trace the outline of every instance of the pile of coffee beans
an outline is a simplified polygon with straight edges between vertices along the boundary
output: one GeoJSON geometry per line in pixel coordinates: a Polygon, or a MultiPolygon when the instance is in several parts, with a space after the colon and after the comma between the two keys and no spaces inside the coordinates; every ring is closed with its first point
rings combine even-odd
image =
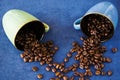
{"type": "MultiPolygon", "coordinates": [[[[38,41],[38,40],[35,33],[31,31],[30,31],[26,34],[22,34],[17,36],[16,40],[17,44],[20,44],[23,48],[24,46],[24,52],[21,54],[20,55],[24,62],[38,62],[41,64],[39,65],[47,64],[46,68],[46,71],[50,71],[54,73],[55,74],[55,78],[50,78],[50,80],[85,80],[89,80],[90,77],[94,75],[98,76],[99,75],[103,76],[107,75],[110,76],[114,73],[110,70],[106,71],[104,71],[105,64],[103,63],[108,63],[112,62],[111,58],[103,56],[107,49],[106,48],[106,47],[101,45],[101,39],[103,39],[103,37],[106,37],[111,33],[112,27],[110,24],[110,22],[103,17],[93,16],[92,16],[88,18],[89,22],[89,24],[87,21],[88,31],[90,36],[85,38],[81,37],[80,38],[83,42],[81,46],[78,42],[74,41],[72,44],[73,47],[69,50],[64,59],[63,62],[60,63],[56,62],[53,61],[53,57],[56,52],[59,48],[55,45],[53,41],[48,41],[44,43],[38,41]],[[71,65],[66,67],[67,61],[68,63],[70,58],[71,58],[74,57],[74,59],[76,62],[71,65]],[[67,72],[68,73],[72,71],[73,73],[74,74],[70,77],[67,76],[67,72]],[[84,71],[80,72],[77,70],[80,69],[84,71]],[[94,71],[90,69],[93,67],[94,71]],[[72,55],[76,52],[75,56],[72,55]]],[[[33,66],[32,70],[35,72],[39,70],[38,67],[34,66],[33,66]]],[[[42,79],[43,77],[43,75],[38,73],[37,78],[42,79]]],[[[117,48],[112,48],[112,52],[114,53],[117,52],[117,48]]]]}
{"type": "Polygon", "coordinates": [[[101,36],[101,39],[100,37],[101,41],[104,41],[109,39],[113,36],[114,30],[114,28],[112,22],[106,17],[100,14],[90,14],[86,16],[85,16],[81,22],[81,28],[86,35],[88,36],[95,35],[95,34],[101,36]]]}

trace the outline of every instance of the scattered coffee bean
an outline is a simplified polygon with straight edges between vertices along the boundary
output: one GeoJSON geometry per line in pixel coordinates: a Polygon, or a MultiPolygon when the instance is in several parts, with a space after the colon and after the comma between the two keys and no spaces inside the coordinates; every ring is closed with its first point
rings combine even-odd
{"type": "Polygon", "coordinates": [[[56,72],[57,70],[54,68],[52,68],[52,72],[56,72]]]}
{"type": "Polygon", "coordinates": [[[34,66],[33,65],[32,70],[35,72],[39,70],[38,67],[34,66]]]}
{"type": "Polygon", "coordinates": [[[119,50],[116,48],[112,48],[112,52],[115,53],[119,50]]]}
{"type": "Polygon", "coordinates": [[[46,66],[46,71],[50,71],[52,69],[48,66],[46,66]]]}
{"type": "Polygon", "coordinates": [[[69,59],[68,58],[64,58],[64,62],[68,62],[69,59]]]}
{"type": "Polygon", "coordinates": [[[43,75],[42,74],[38,74],[37,77],[38,79],[42,79],[43,77],[43,75]]]}
{"type": "Polygon", "coordinates": [[[107,73],[108,76],[111,76],[112,75],[112,71],[109,70],[107,73]]]}
{"type": "Polygon", "coordinates": [[[68,53],[67,56],[68,57],[70,58],[72,55],[71,53],[68,53]]]}
{"type": "Polygon", "coordinates": [[[63,80],[68,80],[68,78],[69,77],[65,76],[64,75],[63,80]]]}
{"type": "Polygon", "coordinates": [[[100,75],[101,73],[98,69],[95,73],[96,75],[100,75]]]}

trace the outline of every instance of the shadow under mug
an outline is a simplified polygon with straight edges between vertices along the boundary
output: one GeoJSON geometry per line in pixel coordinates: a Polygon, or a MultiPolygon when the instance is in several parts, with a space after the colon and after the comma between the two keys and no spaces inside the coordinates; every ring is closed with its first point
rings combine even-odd
{"type": "Polygon", "coordinates": [[[20,50],[24,50],[23,46],[22,46],[16,42],[16,39],[19,34],[24,34],[20,32],[24,31],[22,30],[26,30],[31,31],[32,30],[35,34],[38,40],[42,39],[43,35],[44,37],[45,32],[48,32],[49,28],[50,27],[46,24],[42,22],[38,19],[30,14],[24,11],[15,9],[14,9],[7,11],[4,15],[2,20],[3,28],[8,38],[15,47],[20,50]]]}
{"type": "Polygon", "coordinates": [[[88,37],[89,35],[87,32],[87,26],[86,28],[83,24],[83,22],[86,22],[83,20],[87,20],[87,17],[91,15],[99,15],[104,17],[108,19],[111,23],[112,26],[113,24],[113,31],[111,31],[111,33],[105,38],[100,41],[105,41],[109,39],[113,36],[115,30],[118,22],[118,12],[116,8],[112,3],[108,2],[104,1],[106,2],[101,2],[95,5],[88,10],[85,15],[78,19],[74,21],[73,25],[76,30],[77,30],[81,29],[85,35],[86,34],[88,37]]]}

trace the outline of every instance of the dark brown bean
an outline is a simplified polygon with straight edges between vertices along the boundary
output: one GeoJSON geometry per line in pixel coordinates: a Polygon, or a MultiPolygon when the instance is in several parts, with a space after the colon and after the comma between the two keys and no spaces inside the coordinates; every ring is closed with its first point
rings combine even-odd
{"type": "Polygon", "coordinates": [[[57,70],[54,68],[52,68],[52,72],[56,72],[57,70]]]}
{"type": "Polygon", "coordinates": [[[116,48],[112,48],[112,52],[115,53],[119,50],[116,48]]]}
{"type": "Polygon", "coordinates": [[[60,72],[55,72],[55,75],[58,76],[60,75],[60,72]]]}
{"type": "Polygon", "coordinates": [[[68,58],[64,58],[64,62],[68,62],[69,59],[68,58]]]}
{"type": "Polygon", "coordinates": [[[63,80],[68,80],[68,77],[67,76],[63,76],[63,80]]]}
{"type": "Polygon", "coordinates": [[[42,79],[43,77],[43,75],[42,74],[38,74],[37,77],[38,79],[42,79]]]}
{"type": "Polygon", "coordinates": [[[68,57],[70,58],[72,55],[71,53],[68,53],[67,56],[68,57]]]}
{"type": "Polygon", "coordinates": [[[52,69],[48,66],[46,66],[46,71],[50,71],[52,69]]]}
{"type": "Polygon", "coordinates": [[[96,75],[100,75],[101,73],[98,69],[95,73],[96,75]]]}
{"type": "Polygon", "coordinates": [[[107,73],[108,76],[111,76],[113,74],[112,71],[109,70],[107,73]]]}
{"type": "Polygon", "coordinates": [[[34,66],[33,65],[32,70],[35,72],[39,70],[38,67],[34,66]]]}

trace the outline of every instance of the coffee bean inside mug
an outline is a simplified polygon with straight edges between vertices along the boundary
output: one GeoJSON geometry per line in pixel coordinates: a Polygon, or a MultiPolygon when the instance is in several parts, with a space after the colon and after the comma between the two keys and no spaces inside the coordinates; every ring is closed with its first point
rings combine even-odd
{"type": "Polygon", "coordinates": [[[100,14],[95,13],[93,14],[89,14],[83,17],[83,19],[81,21],[81,28],[83,32],[84,33],[88,36],[90,37],[90,36],[95,34],[100,36],[100,40],[103,41],[105,41],[109,39],[113,36],[114,32],[114,28],[112,22],[110,21],[111,20],[106,17],[100,14]]]}

